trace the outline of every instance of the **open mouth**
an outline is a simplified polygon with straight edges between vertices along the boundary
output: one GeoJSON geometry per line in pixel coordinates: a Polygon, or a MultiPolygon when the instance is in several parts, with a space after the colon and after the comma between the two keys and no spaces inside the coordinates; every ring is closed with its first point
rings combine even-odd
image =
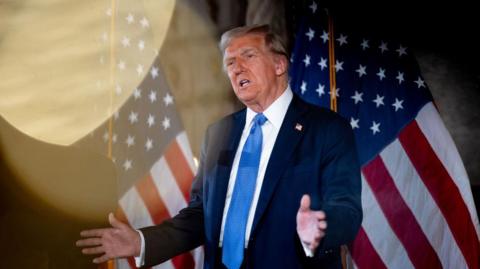
{"type": "Polygon", "coordinates": [[[239,86],[241,87],[248,86],[250,84],[250,80],[246,79],[242,79],[241,81],[240,79],[239,86]]]}

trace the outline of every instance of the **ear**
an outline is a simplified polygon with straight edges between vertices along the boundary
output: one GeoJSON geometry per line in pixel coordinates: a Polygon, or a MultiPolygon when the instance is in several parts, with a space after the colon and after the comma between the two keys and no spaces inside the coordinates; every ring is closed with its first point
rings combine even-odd
{"type": "Polygon", "coordinates": [[[288,62],[287,58],[283,55],[275,55],[275,63],[274,61],[275,67],[275,74],[278,76],[280,76],[286,73],[287,71],[288,62]]]}

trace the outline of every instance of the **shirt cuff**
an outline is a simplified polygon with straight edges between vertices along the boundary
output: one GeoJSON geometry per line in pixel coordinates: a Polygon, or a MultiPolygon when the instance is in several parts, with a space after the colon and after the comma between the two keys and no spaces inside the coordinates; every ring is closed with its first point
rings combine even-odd
{"type": "Polygon", "coordinates": [[[141,248],[139,256],[135,256],[134,258],[135,260],[135,264],[137,268],[139,268],[143,266],[145,262],[145,240],[143,235],[141,231],[139,230],[135,230],[139,233],[141,240],[141,248]]]}
{"type": "Polygon", "coordinates": [[[308,249],[308,247],[304,242],[300,240],[304,251],[307,257],[312,257],[314,256],[313,253],[309,247],[308,249]]]}

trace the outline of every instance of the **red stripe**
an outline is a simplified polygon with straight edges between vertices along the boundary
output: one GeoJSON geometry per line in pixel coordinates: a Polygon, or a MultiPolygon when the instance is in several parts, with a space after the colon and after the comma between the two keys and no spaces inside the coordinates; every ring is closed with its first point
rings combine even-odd
{"type": "Polygon", "coordinates": [[[479,260],[480,254],[479,238],[478,238],[469,212],[457,186],[454,182],[441,162],[438,158],[420,129],[416,121],[406,126],[399,136],[399,139],[403,147],[445,218],[459,247],[465,258],[469,268],[480,268],[479,260]]]}
{"type": "MultiPolygon", "coordinates": [[[[161,223],[164,220],[170,218],[170,215],[162,199],[150,174],[148,174],[147,177],[141,180],[137,181],[136,188],[146,207],[149,212],[153,222],[157,224],[161,223]]],[[[195,261],[190,253],[185,253],[175,257],[171,260],[176,269],[194,269],[195,261]]]]}
{"type": "Polygon", "coordinates": [[[361,227],[355,239],[352,244],[349,248],[353,259],[358,268],[379,269],[387,268],[375,249],[371,243],[363,227],[361,227]]]}
{"type": "Polygon", "coordinates": [[[392,178],[385,166],[381,158],[378,156],[362,169],[366,179],[392,229],[404,246],[413,264],[417,268],[442,268],[439,258],[423,232],[414,215],[403,199],[392,178]]]}
{"type": "Polygon", "coordinates": [[[170,169],[176,180],[178,186],[185,197],[186,201],[190,201],[190,189],[194,176],[192,171],[188,163],[186,158],[176,140],[173,140],[166,150],[164,156],[167,163],[170,169]]]}

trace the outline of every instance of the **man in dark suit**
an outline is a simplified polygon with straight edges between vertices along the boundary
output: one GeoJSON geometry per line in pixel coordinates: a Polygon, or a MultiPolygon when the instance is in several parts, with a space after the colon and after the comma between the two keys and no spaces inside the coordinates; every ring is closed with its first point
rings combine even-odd
{"type": "Polygon", "coordinates": [[[341,268],[340,246],[353,240],[361,224],[362,216],[360,197],[361,188],[360,173],[352,132],[349,124],[332,112],[307,104],[294,95],[288,85],[288,57],[284,47],[277,36],[271,32],[267,25],[236,28],[225,33],[220,44],[224,57],[224,66],[236,95],[247,108],[226,117],[208,128],[202,148],[200,166],[193,185],[189,205],[173,218],[157,226],[133,230],[110,215],[111,228],[83,231],[81,235],[88,238],[76,242],[85,254],[104,254],[93,262],[102,262],[115,257],[136,256],[137,265],[148,266],[160,263],[203,244],[205,248],[204,268],[341,268]]]}

